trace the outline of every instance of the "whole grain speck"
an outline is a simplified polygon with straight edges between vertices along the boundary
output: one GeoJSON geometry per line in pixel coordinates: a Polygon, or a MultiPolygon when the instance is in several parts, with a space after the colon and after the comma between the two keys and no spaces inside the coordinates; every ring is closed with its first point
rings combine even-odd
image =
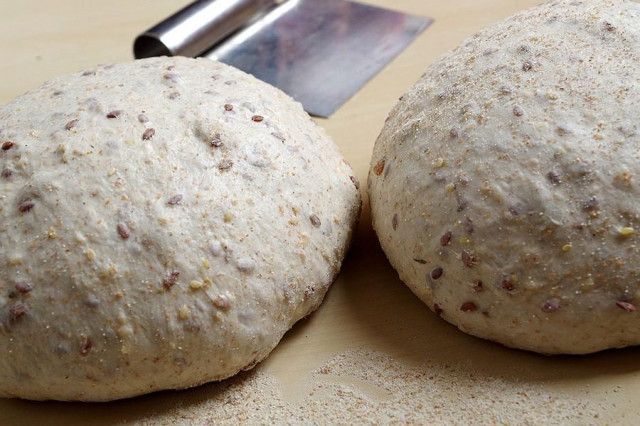
{"type": "Polygon", "coordinates": [[[118,118],[124,114],[124,111],[122,110],[114,110],[106,114],[106,116],[107,118],[112,119],[118,118]]]}
{"type": "Polygon", "coordinates": [[[523,108],[517,105],[513,107],[512,111],[514,116],[518,117],[522,117],[524,115],[524,111],[523,108]]]}
{"type": "Polygon", "coordinates": [[[477,265],[478,261],[477,257],[473,254],[465,250],[464,249],[461,253],[461,259],[463,263],[466,267],[471,268],[477,265]]]}
{"type": "Polygon", "coordinates": [[[529,61],[525,61],[522,66],[522,70],[526,72],[530,71],[533,67],[533,64],[529,61]]]}
{"type": "Polygon", "coordinates": [[[501,285],[502,288],[508,291],[512,291],[516,288],[515,287],[513,283],[509,278],[506,278],[502,280],[501,285]]]}
{"type": "Polygon", "coordinates": [[[143,132],[142,137],[143,140],[149,140],[154,136],[156,132],[154,128],[148,128],[143,132]]]}
{"type": "Polygon", "coordinates": [[[432,270],[430,275],[433,280],[437,280],[442,277],[444,271],[442,267],[437,267],[432,270]]]}
{"type": "Polygon", "coordinates": [[[210,144],[210,145],[217,148],[217,147],[221,147],[223,144],[222,140],[221,135],[220,133],[215,133],[211,139],[210,144]]]}
{"type": "Polygon", "coordinates": [[[433,305],[433,310],[435,314],[439,317],[442,315],[443,311],[443,310],[437,303],[433,305]]]}
{"type": "Polygon", "coordinates": [[[81,356],[87,356],[90,352],[93,346],[92,339],[88,336],[83,336],[81,339],[79,352],[81,356]]]}
{"type": "Polygon", "coordinates": [[[635,229],[631,227],[621,227],[618,232],[619,236],[623,237],[627,237],[630,236],[635,233],[635,229]]]}
{"type": "Polygon", "coordinates": [[[74,128],[78,125],[79,121],[79,119],[75,119],[66,123],[65,128],[66,130],[70,130],[74,128]]]}
{"type": "Polygon", "coordinates": [[[13,147],[14,145],[14,143],[10,141],[7,141],[2,144],[1,148],[3,151],[7,151],[13,147]]]}
{"type": "Polygon", "coordinates": [[[450,244],[452,239],[452,232],[450,231],[445,232],[440,239],[440,245],[442,246],[446,246],[450,244]]]}
{"type": "Polygon", "coordinates": [[[473,234],[475,230],[475,227],[473,222],[472,219],[471,219],[467,217],[463,222],[463,227],[467,234],[473,234]]]}
{"type": "Polygon", "coordinates": [[[552,298],[545,301],[541,306],[542,311],[549,313],[550,313],[554,312],[558,310],[560,306],[560,300],[556,298],[552,298]]]}
{"type": "Polygon", "coordinates": [[[182,305],[178,310],[178,318],[181,320],[185,320],[191,317],[192,313],[190,309],[187,305],[182,305]]]}
{"type": "Polygon", "coordinates": [[[380,176],[382,173],[384,169],[386,160],[385,158],[381,158],[376,164],[373,169],[374,173],[378,176],[380,176]]]}
{"type": "Polygon", "coordinates": [[[24,316],[29,312],[29,308],[25,304],[21,303],[18,303],[14,305],[9,309],[9,314],[11,319],[16,319],[20,318],[24,316]]]}
{"type": "Polygon", "coordinates": [[[549,181],[555,185],[556,184],[560,184],[562,181],[561,176],[559,172],[555,170],[552,170],[547,173],[547,177],[549,181]]]}
{"type": "Polygon", "coordinates": [[[117,225],[117,231],[119,235],[122,239],[127,239],[130,237],[131,233],[129,228],[126,223],[120,221],[117,225]]]}
{"type": "Polygon", "coordinates": [[[33,287],[31,284],[21,281],[22,282],[17,282],[15,285],[15,289],[21,294],[26,294],[30,293],[33,289],[33,287]]]}
{"type": "Polygon", "coordinates": [[[278,132],[272,132],[271,135],[277,139],[284,143],[286,140],[286,139],[282,133],[278,132]]]}
{"type": "Polygon", "coordinates": [[[502,85],[499,90],[499,94],[504,95],[508,95],[513,93],[514,92],[514,88],[512,86],[506,85],[502,85]]]}
{"type": "Polygon", "coordinates": [[[84,305],[90,308],[96,308],[100,307],[102,303],[101,302],[99,298],[94,294],[91,294],[87,296],[87,298],[83,301],[84,305]]]}
{"type": "Polygon", "coordinates": [[[582,207],[586,210],[593,210],[597,208],[599,204],[599,203],[596,197],[594,196],[583,202],[582,207]]]}
{"type": "Polygon", "coordinates": [[[167,291],[171,290],[172,287],[176,284],[178,279],[180,275],[180,272],[176,271],[171,271],[164,277],[162,285],[164,290],[167,291]]]}
{"type": "Polygon", "coordinates": [[[174,205],[178,204],[182,201],[183,197],[183,195],[181,194],[175,194],[168,199],[166,203],[169,205],[174,205]]]}
{"type": "Polygon", "coordinates": [[[195,280],[193,280],[189,285],[189,287],[193,290],[197,290],[201,289],[204,285],[203,281],[195,280]]]}
{"type": "Polygon", "coordinates": [[[631,303],[623,301],[617,301],[616,304],[616,306],[623,310],[627,312],[632,313],[636,311],[636,306],[631,303]]]}
{"type": "Polygon", "coordinates": [[[217,308],[224,311],[228,310],[231,306],[231,304],[229,298],[223,295],[221,295],[212,300],[213,305],[217,308]]]}
{"type": "Polygon", "coordinates": [[[18,211],[21,213],[25,213],[31,211],[35,205],[35,203],[31,200],[28,200],[21,202],[18,207],[18,211]]]}
{"type": "Polygon", "coordinates": [[[168,72],[163,75],[163,79],[176,84],[180,84],[184,81],[180,74],[179,74],[172,72],[168,72]]]}
{"type": "Polygon", "coordinates": [[[350,176],[350,179],[354,185],[357,190],[360,188],[360,184],[358,179],[354,176],[350,176]]]}
{"type": "Polygon", "coordinates": [[[232,111],[233,109],[233,105],[229,104],[225,104],[224,107],[225,111],[232,111]]]}
{"type": "Polygon", "coordinates": [[[93,261],[95,259],[96,255],[95,251],[89,248],[85,252],[85,256],[89,261],[93,261]]]}
{"type": "Polygon", "coordinates": [[[465,302],[460,306],[460,310],[464,312],[472,312],[476,311],[477,307],[475,304],[475,303],[468,301],[469,302],[465,302]]]}
{"type": "Polygon", "coordinates": [[[264,119],[264,117],[259,115],[256,115],[252,116],[252,121],[257,122],[262,122],[264,119]]]}
{"type": "Polygon", "coordinates": [[[317,227],[321,226],[321,221],[317,215],[313,214],[310,217],[310,221],[313,226],[316,227],[317,227]]]}
{"type": "Polygon", "coordinates": [[[395,213],[392,218],[392,220],[391,222],[393,230],[397,230],[399,218],[397,213],[395,213]]]}
{"type": "Polygon", "coordinates": [[[233,164],[234,164],[232,160],[228,159],[224,159],[226,160],[222,160],[218,165],[218,169],[222,171],[226,171],[232,168],[233,164]]]}

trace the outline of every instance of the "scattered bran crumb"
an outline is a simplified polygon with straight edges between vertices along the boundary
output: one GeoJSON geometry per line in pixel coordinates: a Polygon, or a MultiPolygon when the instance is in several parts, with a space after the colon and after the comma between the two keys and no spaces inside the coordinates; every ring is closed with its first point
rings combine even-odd
{"type": "Polygon", "coordinates": [[[434,363],[420,368],[410,368],[380,352],[360,350],[347,352],[335,357],[309,375],[299,401],[284,400],[277,378],[258,370],[242,373],[230,379],[202,387],[198,397],[178,401],[159,418],[155,414],[138,421],[139,425],[183,425],[236,424],[433,424],[444,425],[467,424],[503,424],[518,425],[541,424],[577,424],[586,425],[599,423],[598,412],[588,403],[550,390],[542,383],[521,383],[485,376],[475,376],[462,368],[434,363]]]}

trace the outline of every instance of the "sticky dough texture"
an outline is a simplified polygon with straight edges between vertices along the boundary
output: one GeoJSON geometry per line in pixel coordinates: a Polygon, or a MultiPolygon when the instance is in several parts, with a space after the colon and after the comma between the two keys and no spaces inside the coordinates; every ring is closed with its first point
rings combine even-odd
{"type": "Polygon", "coordinates": [[[434,312],[468,333],[511,346],[544,353],[585,353],[640,343],[640,270],[639,234],[640,230],[638,124],[640,89],[640,3],[632,1],[555,1],[518,14],[477,34],[430,67],[418,83],[395,107],[376,142],[368,182],[374,227],[385,252],[402,279],[434,312]]]}
{"type": "Polygon", "coordinates": [[[230,376],[264,359],[292,325],[318,307],[341,266],[359,210],[360,198],[355,177],[331,140],[298,105],[280,91],[226,65],[203,59],[158,58],[93,69],[54,80],[0,108],[0,271],[0,395],[20,398],[99,401],[128,397],[163,389],[184,388],[230,376]]]}

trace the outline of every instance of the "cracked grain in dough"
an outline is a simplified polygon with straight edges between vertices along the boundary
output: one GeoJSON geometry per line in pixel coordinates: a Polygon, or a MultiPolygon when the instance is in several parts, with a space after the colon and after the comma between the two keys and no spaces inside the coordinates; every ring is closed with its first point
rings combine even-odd
{"type": "Polygon", "coordinates": [[[97,401],[128,397],[163,389],[184,388],[230,376],[261,361],[295,322],[317,308],[340,267],[360,208],[357,181],[329,137],[286,94],[220,62],[175,57],[149,59],[112,66],[103,66],[54,80],[0,108],[0,393],[4,397],[97,401]]]}
{"type": "Polygon", "coordinates": [[[554,1],[517,15],[477,34],[429,68],[420,81],[396,106],[376,143],[368,181],[374,227],[384,250],[403,281],[437,314],[466,332],[511,346],[546,353],[585,353],[640,343],[640,268],[640,232],[638,124],[640,84],[640,3],[629,0],[554,1]]]}

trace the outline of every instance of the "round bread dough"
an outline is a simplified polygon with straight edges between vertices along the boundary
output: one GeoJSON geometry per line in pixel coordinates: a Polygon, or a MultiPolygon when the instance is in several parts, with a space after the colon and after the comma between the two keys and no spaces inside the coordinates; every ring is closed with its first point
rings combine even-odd
{"type": "Polygon", "coordinates": [[[514,16],[475,35],[429,68],[420,81],[394,108],[375,145],[368,182],[373,223],[383,249],[405,283],[438,315],[459,327],[462,331],[510,346],[548,354],[561,353],[579,354],[640,343],[640,252],[640,122],[640,3],[628,0],[554,1],[514,16]]]}
{"type": "Polygon", "coordinates": [[[331,140],[294,101],[280,91],[236,69],[206,59],[152,58],[113,66],[104,66],[54,80],[0,108],[0,396],[34,399],[105,401],[166,389],[185,388],[230,376],[264,359],[292,325],[318,307],[339,270],[359,212],[360,200],[357,180],[331,140]]]}

